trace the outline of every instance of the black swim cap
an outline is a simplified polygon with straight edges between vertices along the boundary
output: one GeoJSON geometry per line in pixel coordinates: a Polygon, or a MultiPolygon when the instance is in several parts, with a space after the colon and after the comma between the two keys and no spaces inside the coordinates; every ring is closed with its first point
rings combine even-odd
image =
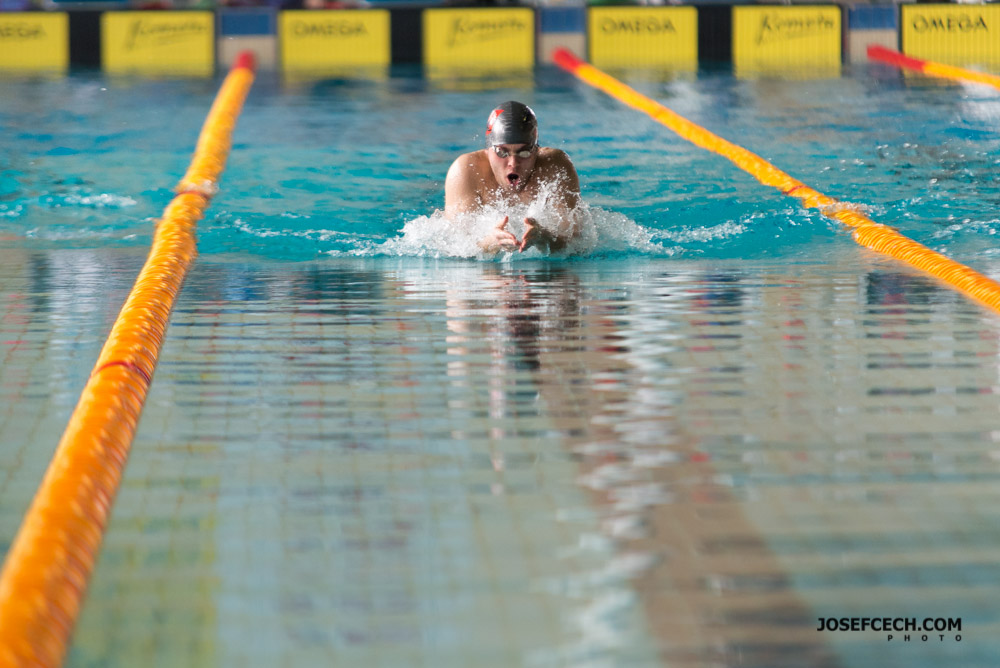
{"type": "Polygon", "coordinates": [[[491,146],[502,144],[523,144],[531,146],[537,144],[537,122],[534,112],[527,106],[517,101],[506,101],[494,109],[488,119],[486,134],[487,144],[491,146]]]}

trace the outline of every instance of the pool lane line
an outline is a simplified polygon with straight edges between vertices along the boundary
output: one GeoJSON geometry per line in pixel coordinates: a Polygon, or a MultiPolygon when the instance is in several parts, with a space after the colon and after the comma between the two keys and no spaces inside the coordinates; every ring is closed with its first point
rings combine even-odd
{"type": "Polygon", "coordinates": [[[859,211],[857,206],[830,198],[799,181],[753,153],[716,135],[670,110],[580,59],[565,49],[557,49],[554,53],[555,63],[590,85],[628,105],[647,114],[693,144],[723,156],[764,184],[776,188],[784,194],[799,199],[804,207],[817,209],[824,215],[838,221],[853,229],[853,239],[862,246],[893,257],[910,266],[931,274],[967,296],[1000,313],[1000,284],[968,267],[942,255],[880,223],[875,222],[859,211]]]}
{"type": "Polygon", "coordinates": [[[64,659],[120,481],[176,296],[196,253],[195,228],[215,192],[230,149],[232,131],[254,78],[255,62],[251,52],[240,53],[223,82],[202,128],[192,162],[156,227],[150,253],[113,326],[49,466],[8,553],[0,577],[0,667],[59,666],[64,659]]]}
{"type": "Polygon", "coordinates": [[[1000,89],[1000,76],[984,73],[907,56],[899,52],[877,45],[872,45],[867,48],[867,55],[869,59],[896,66],[905,69],[910,69],[931,76],[984,84],[1000,89]]]}

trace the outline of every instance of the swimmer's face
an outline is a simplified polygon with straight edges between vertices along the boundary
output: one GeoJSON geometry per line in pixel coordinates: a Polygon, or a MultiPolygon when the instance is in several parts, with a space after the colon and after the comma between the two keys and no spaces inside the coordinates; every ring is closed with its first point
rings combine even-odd
{"type": "Polygon", "coordinates": [[[518,144],[501,144],[488,147],[486,151],[495,178],[501,189],[519,192],[525,188],[534,169],[538,153],[538,145],[518,144]]]}

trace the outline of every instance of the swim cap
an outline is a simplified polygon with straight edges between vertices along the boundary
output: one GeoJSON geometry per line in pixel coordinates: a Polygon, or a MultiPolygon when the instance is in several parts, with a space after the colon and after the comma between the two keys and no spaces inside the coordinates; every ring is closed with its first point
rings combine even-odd
{"type": "Polygon", "coordinates": [[[487,144],[491,146],[502,144],[525,144],[531,146],[537,143],[537,122],[534,112],[527,106],[517,101],[506,101],[493,110],[488,120],[486,134],[487,144]]]}

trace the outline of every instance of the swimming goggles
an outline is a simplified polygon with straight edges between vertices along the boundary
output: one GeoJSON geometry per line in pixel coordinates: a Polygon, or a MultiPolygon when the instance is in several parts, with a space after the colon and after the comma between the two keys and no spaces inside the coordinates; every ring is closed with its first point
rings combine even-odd
{"type": "Polygon", "coordinates": [[[515,152],[512,152],[508,150],[501,145],[495,145],[491,147],[498,157],[503,158],[509,157],[512,153],[517,157],[523,159],[530,157],[538,145],[532,145],[515,152]]]}

